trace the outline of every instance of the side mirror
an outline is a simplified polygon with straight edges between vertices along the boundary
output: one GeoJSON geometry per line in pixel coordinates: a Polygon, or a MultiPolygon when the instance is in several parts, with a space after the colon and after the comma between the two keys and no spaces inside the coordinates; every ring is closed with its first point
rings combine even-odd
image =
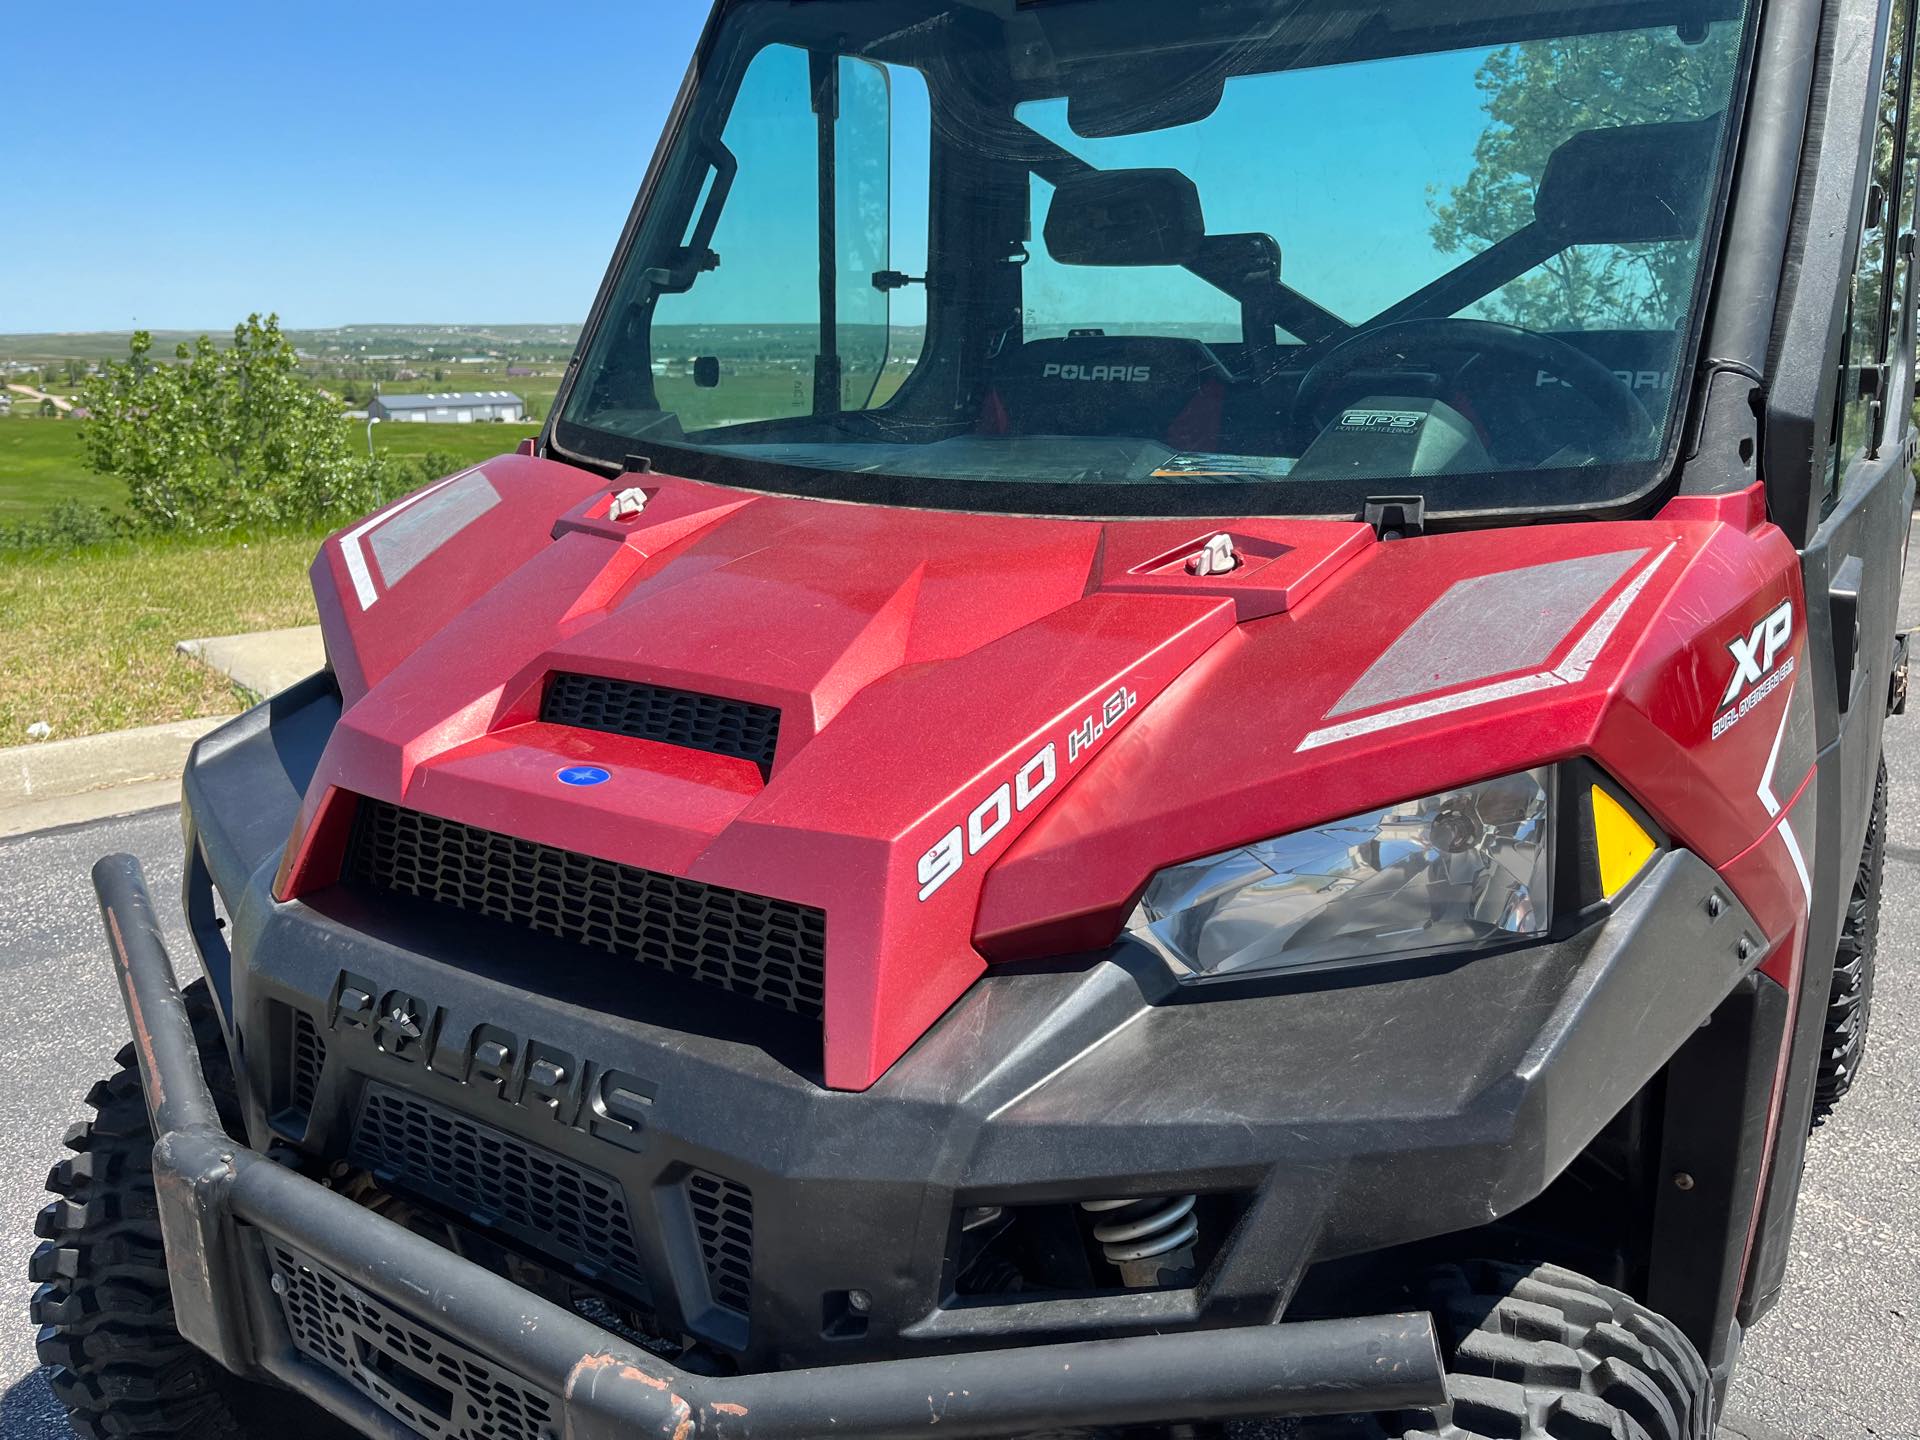
{"type": "Polygon", "coordinates": [[[1630,244],[1691,239],[1699,230],[1709,189],[1709,173],[1722,116],[1714,115],[1702,120],[1593,129],[1575,134],[1552,152],[1534,201],[1535,218],[1565,244],[1630,244]]]}
{"type": "Polygon", "coordinates": [[[1200,198],[1194,180],[1175,169],[1089,170],[1063,180],[1054,192],[1043,231],[1048,253],[1058,264],[1096,266],[1166,266],[1186,263],[1196,255],[1206,237],[1200,198]]]}

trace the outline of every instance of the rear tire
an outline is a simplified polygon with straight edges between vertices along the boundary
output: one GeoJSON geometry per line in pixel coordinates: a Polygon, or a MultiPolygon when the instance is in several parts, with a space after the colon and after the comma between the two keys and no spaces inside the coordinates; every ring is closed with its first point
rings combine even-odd
{"type": "Polygon", "coordinates": [[[1815,1128],[1824,1122],[1851,1089],[1864,1062],[1873,999],[1888,800],[1887,770],[1883,758],[1878,770],[1868,832],[1856,872],[1836,955],[1827,1008],[1811,1123],[1815,1128]]]}
{"type": "MultiPolygon", "coordinates": [[[[313,1404],[277,1386],[241,1379],[186,1342],[177,1332],[152,1177],[153,1138],[131,1045],[119,1052],[115,1074],[97,1083],[87,1097],[94,1117],[69,1129],[65,1143],[76,1154],[55,1164],[46,1183],[56,1198],[38,1214],[35,1229],[43,1241],[30,1259],[29,1277],[39,1283],[31,1301],[39,1358],[78,1435],[93,1440],[240,1440],[272,1434],[282,1440],[341,1440],[352,1433],[313,1404]]],[[[203,981],[185,991],[208,1081],[230,1132],[238,1128],[233,1077],[210,995],[203,981]]]]}
{"type": "Polygon", "coordinates": [[[1672,1323],[1622,1293],[1562,1268],[1473,1261],[1443,1267],[1431,1275],[1421,1302],[1436,1315],[1448,1368],[1449,1403],[1433,1412],[1288,1422],[1256,1432],[1302,1440],[1711,1440],[1715,1397],[1707,1370],[1691,1343],[1672,1323]]]}

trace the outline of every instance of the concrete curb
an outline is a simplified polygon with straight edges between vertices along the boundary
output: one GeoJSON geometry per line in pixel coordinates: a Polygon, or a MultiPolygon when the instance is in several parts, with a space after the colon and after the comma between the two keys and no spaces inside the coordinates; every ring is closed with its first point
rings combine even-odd
{"type": "MultiPolygon", "coordinates": [[[[0,749],[0,837],[176,803],[180,777],[193,742],[231,717],[220,716],[0,749]]],[[[177,651],[229,677],[241,692],[261,701],[322,668],[326,659],[318,625],[243,635],[186,640],[177,643],[177,651]]]]}
{"type": "Polygon", "coordinates": [[[177,778],[139,782],[76,795],[39,799],[0,807],[0,841],[55,829],[177,804],[181,796],[181,780],[177,778]]]}
{"type": "Polygon", "coordinates": [[[193,742],[231,717],[217,716],[104,734],[0,749],[0,835],[18,834],[51,825],[168,803],[178,797],[178,781],[193,742]]]}
{"type": "Polygon", "coordinates": [[[229,677],[232,682],[256,701],[265,699],[323,668],[326,655],[319,625],[235,635],[182,640],[175,645],[177,651],[229,677]]]}

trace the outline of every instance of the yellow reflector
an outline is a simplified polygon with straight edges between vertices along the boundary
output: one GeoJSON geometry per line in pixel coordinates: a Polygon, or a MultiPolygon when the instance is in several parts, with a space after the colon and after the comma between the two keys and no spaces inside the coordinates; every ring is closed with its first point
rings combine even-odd
{"type": "Polygon", "coordinates": [[[1592,814],[1603,895],[1609,900],[1618,894],[1642,868],[1655,851],[1656,844],[1619,802],[1598,785],[1592,788],[1592,814]]]}

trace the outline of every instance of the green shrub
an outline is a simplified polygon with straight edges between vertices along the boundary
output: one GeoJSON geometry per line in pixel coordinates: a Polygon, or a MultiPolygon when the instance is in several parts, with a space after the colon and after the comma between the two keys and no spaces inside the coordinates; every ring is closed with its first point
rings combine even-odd
{"type": "Polygon", "coordinates": [[[336,405],[301,373],[295,349],[279,329],[277,317],[253,315],[235,329],[231,348],[219,349],[205,336],[176,348],[176,364],[156,363],[147,331],[133,334],[128,360],[108,363],[83,386],[82,403],[91,415],[83,424],[82,441],[91,469],[126,481],[131,521],[145,530],[216,535],[240,527],[309,527],[354,509],[371,493],[369,468],[354,457],[336,405]]]}
{"type": "Polygon", "coordinates": [[[47,550],[52,551],[71,551],[99,545],[120,537],[127,530],[124,521],[103,508],[69,498],[60,500],[40,519],[0,528],[0,552],[47,550]]]}

